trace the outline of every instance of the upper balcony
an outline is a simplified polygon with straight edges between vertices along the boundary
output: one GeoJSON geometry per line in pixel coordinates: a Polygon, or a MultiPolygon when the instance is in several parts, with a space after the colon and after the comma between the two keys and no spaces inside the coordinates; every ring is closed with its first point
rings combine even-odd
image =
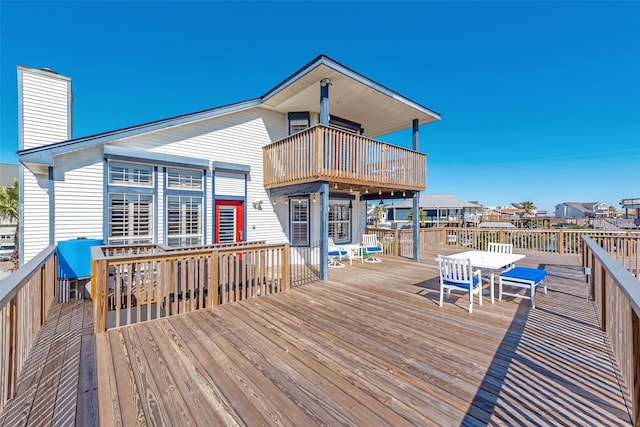
{"type": "Polygon", "coordinates": [[[264,186],[268,189],[319,181],[329,181],[335,188],[348,186],[352,186],[353,190],[386,193],[394,190],[420,191],[426,188],[426,155],[422,153],[364,137],[320,124],[263,147],[264,175],[264,186]]]}

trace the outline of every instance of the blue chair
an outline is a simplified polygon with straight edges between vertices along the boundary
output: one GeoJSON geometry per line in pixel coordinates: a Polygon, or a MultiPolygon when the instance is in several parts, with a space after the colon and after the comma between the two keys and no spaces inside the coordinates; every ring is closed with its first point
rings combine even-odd
{"type": "Polygon", "coordinates": [[[546,282],[547,272],[544,270],[525,267],[515,267],[499,275],[499,301],[502,301],[502,295],[518,297],[531,300],[532,308],[535,308],[535,294],[536,288],[544,282],[544,293],[547,294],[547,286],[546,282]],[[512,293],[504,291],[502,287],[506,287],[521,288],[518,292],[512,293]],[[530,292],[529,296],[525,295],[528,288],[530,292]]]}
{"type": "Polygon", "coordinates": [[[440,307],[442,307],[444,291],[447,290],[447,298],[449,298],[451,290],[467,292],[469,295],[469,313],[472,313],[473,307],[473,295],[477,293],[479,300],[479,304],[482,305],[482,289],[481,270],[473,271],[470,259],[463,259],[438,255],[438,259],[440,275],[440,307]]]}
{"type": "Polygon", "coordinates": [[[365,256],[364,261],[366,262],[377,263],[382,261],[374,255],[384,252],[383,251],[382,244],[377,240],[377,235],[373,234],[364,234],[362,237],[362,250],[365,256]]]}

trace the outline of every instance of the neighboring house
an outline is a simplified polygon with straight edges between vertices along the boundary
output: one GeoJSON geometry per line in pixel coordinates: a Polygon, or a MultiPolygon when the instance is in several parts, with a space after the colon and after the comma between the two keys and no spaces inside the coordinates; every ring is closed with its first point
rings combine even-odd
{"type": "MultiPolygon", "coordinates": [[[[0,163],[0,186],[12,186],[17,179],[18,181],[18,165],[2,163],[0,163]]],[[[14,241],[16,226],[15,220],[11,221],[6,219],[0,218],[0,243],[13,243],[14,241]]]]}
{"type": "Polygon", "coordinates": [[[380,208],[378,213],[379,217],[377,225],[378,228],[389,228],[390,224],[387,218],[387,206],[382,201],[379,203],[367,204],[367,224],[373,225],[377,219],[375,218],[377,209],[380,208]]]}
{"type": "MultiPolygon", "coordinates": [[[[455,194],[447,193],[443,194],[421,194],[419,200],[419,205],[422,209],[425,215],[426,226],[458,226],[479,221],[482,215],[483,207],[479,204],[462,200],[456,197],[455,194]]],[[[413,210],[413,201],[410,199],[406,199],[387,206],[387,220],[391,223],[393,227],[401,228],[408,224],[408,218],[409,212],[413,210]]]]}
{"type": "MultiPolygon", "coordinates": [[[[21,261],[26,262],[50,244],[79,237],[96,238],[111,244],[158,243],[174,246],[262,240],[272,243],[289,242],[292,246],[309,247],[320,242],[320,260],[326,260],[326,235],[332,236],[336,243],[358,242],[366,226],[366,201],[424,190],[426,179],[426,155],[371,139],[408,128],[412,130],[412,146],[417,149],[419,125],[440,120],[440,115],[322,55],[261,96],[251,100],[84,137],[72,139],[71,79],[47,70],[18,67],[19,99],[19,159],[23,173],[21,195],[24,205],[20,223],[23,236],[21,261]]],[[[326,268],[327,262],[321,262],[321,275],[326,268]]]]}
{"type": "Polygon", "coordinates": [[[609,215],[609,206],[604,203],[598,202],[588,202],[584,203],[576,202],[565,202],[555,206],[555,217],[574,218],[578,219],[585,218],[597,218],[604,217],[609,215]]]}

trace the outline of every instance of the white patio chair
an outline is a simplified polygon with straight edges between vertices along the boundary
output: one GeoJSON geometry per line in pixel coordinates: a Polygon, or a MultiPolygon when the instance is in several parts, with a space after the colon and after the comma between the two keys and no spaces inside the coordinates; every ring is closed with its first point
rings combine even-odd
{"type": "MultiPolygon", "coordinates": [[[[489,242],[488,245],[488,251],[491,252],[510,254],[514,253],[513,252],[513,244],[512,244],[489,242]]],[[[501,271],[507,271],[515,267],[515,264],[509,264],[501,271]]]]}
{"type": "Polygon", "coordinates": [[[506,253],[510,254],[513,253],[513,244],[497,243],[493,242],[489,242],[488,247],[488,252],[506,253]]]}
{"type": "Polygon", "coordinates": [[[328,249],[329,263],[329,267],[334,268],[343,268],[345,265],[341,262],[343,258],[349,258],[350,254],[350,251],[344,248],[335,245],[333,240],[330,236],[328,239],[328,249]]]}
{"type": "Polygon", "coordinates": [[[479,304],[482,305],[482,283],[480,270],[473,271],[470,259],[463,259],[438,255],[438,259],[440,275],[440,300],[439,304],[442,308],[443,302],[444,291],[447,290],[447,298],[449,298],[452,290],[467,292],[469,296],[469,313],[472,313],[473,307],[473,295],[477,293],[479,300],[479,304]]]}
{"type": "Polygon", "coordinates": [[[373,234],[364,234],[362,237],[362,250],[365,256],[364,261],[366,262],[377,263],[382,261],[375,255],[383,252],[383,248],[381,243],[377,240],[377,235],[373,234]]]}

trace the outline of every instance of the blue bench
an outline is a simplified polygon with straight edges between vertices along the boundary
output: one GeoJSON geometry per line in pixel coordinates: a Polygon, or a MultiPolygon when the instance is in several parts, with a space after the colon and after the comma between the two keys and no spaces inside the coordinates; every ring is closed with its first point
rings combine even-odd
{"type": "Polygon", "coordinates": [[[544,293],[547,294],[547,286],[546,282],[547,272],[544,270],[525,267],[515,267],[499,275],[499,301],[502,301],[502,296],[504,295],[518,297],[531,300],[532,307],[535,308],[535,291],[537,286],[544,282],[544,293]],[[507,292],[502,289],[507,286],[518,288],[523,289],[516,293],[507,292]],[[530,291],[530,296],[525,295],[528,288],[530,291]]]}

